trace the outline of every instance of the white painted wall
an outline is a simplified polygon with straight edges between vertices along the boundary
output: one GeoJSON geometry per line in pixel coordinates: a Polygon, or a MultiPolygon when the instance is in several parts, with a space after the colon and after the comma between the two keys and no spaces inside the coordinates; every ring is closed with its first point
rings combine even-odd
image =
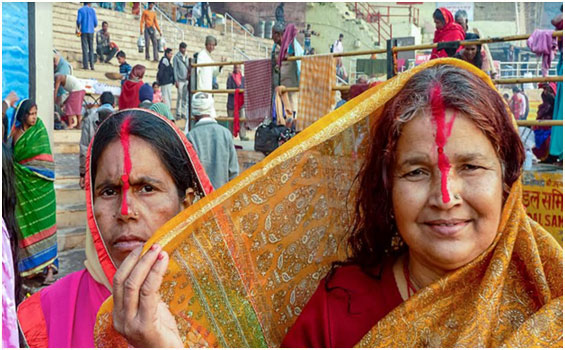
{"type": "Polygon", "coordinates": [[[36,100],[38,107],[38,114],[42,119],[48,131],[52,150],[53,148],[53,128],[54,120],[53,116],[54,106],[54,86],[53,78],[54,74],[53,63],[53,36],[52,3],[48,2],[35,2],[35,52],[30,52],[30,57],[34,54],[36,66],[36,74],[35,78],[36,86],[36,100]]]}

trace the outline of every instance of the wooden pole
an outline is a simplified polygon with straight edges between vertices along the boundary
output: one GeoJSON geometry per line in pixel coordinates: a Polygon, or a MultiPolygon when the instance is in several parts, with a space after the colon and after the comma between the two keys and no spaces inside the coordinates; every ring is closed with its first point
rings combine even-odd
{"type": "MultiPolygon", "coordinates": [[[[535,77],[525,78],[503,79],[497,79],[493,80],[493,84],[517,84],[524,83],[547,82],[563,82],[563,76],[552,76],[550,77],[535,77]]],[[[200,92],[214,94],[234,94],[236,89],[216,89],[214,90],[193,90],[192,94],[200,92]]],[[[348,91],[351,87],[348,85],[343,85],[339,86],[333,86],[331,91],[348,91]]],[[[282,89],[284,93],[285,92],[298,92],[300,88],[296,87],[282,89]]],[[[240,92],[243,93],[245,89],[239,89],[240,92]]]]}
{"type": "MultiPolygon", "coordinates": [[[[502,37],[498,37],[481,39],[464,41],[460,41],[460,45],[463,46],[484,44],[500,42],[526,40],[531,36],[528,34],[521,35],[517,35],[502,37]]],[[[413,45],[407,46],[394,47],[393,51],[397,52],[406,51],[421,50],[437,48],[438,44],[434,42],[434,44],[413,45]]],[[[554,31],[552,35],[554,37],[563,37],[563,31],[554,31]]]]}
{"type": "Polygon", "coordinates": [[[497,79],[493,80],[494,85],[495,84],[517,84],[524,83],[547,82],[562,82],[563,80],[563,76],[551,76],[549,77],[536,77],[524,78],[502,79],[497,79]]]}
{"type": "Polygon", "coordinates": [[[520,126],[563,126],[563,120],[539,120],[541,121],[535,120],[518,120],[516,121],[519,127],[520,126]]]}
{"type": "MultiPolygon", "coordinates": [[[[221,94],[225,93],[229,94],[233,94],[235,93],[235,89],[217,89],[213,90],[193,90],[192,93],[198,93],[198,92],[214,94],[221,94]]],[[[347,91],[350,89],[350,85],[342,85],[340,86],[334,86],[332,87],[332,91],[347,91]]],[[[291,88],[285,88],[281,90],[284,92],[299,92],[299,88],[297,87],[289,87],[291,88]]],[[[243,93],[245,89],[239,89],[240,92],[243,93]]]]}

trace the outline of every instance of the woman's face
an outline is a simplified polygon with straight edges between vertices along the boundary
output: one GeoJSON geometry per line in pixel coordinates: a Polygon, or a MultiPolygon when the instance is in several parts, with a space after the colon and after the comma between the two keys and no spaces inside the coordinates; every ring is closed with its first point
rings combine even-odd
{"type": "Polygon", "coordinates": [[[468,45],[470,46],[466,46],[463,51],[463,57],[464,57],[466,61],[472,61],[474,60],[477,53],[478,48],[477,45],[468,45]]]}
{"type": "MultiPolygon", "coordinates": [[[[396,158],[394,173],[392,198],[395,218],[400,235],[408,246],[411,258],[433,270],[442,273],[456,269],[471,261],[488,248],[495,238],[500,219],[503,201],[503,189],[501,165],[493,147],[485,135],[464,114],[456,113],[451,133],[444,148],[445,153],[449,160],[450,168],[447,174],[447,190],[450,200],[446,203],[442,197],[441,173],[438,167],[438,155],[435,137],[436,127],[431,118],[430,113],[426,112],[419,115],[404,126],[395,152],[396,158]]],[[[446,120],[450,121],[454,114],[449,108],[446,112],[446,120]]]]}
{"type": "Polygon", "coordinates": [[[434,18],[434,21],[436,29],[439,30],[443,29],[444,25],[445,26],[444,22],[438,19],[434,18]]]}
{"type": "Polygon", "coordinates": [[[26,118],[26,122],[25,123],[27,127],[30,127],[35,125],[37,121],[37,108],[38,107],[35,106],[31,107],[28,114],[26,118]]]}
{"type": "Polygon", "coordinates": [[[131,251],[142,245],[154,234],[157,229],[183,209],[183,202],[179,199],[177,189],[171,176],[155,151],[147,142],[137,136],[130,136],[130,154],[132,166],[129,178],[130,187],[127,193],[127,199],[128,215],[123,215],[121,211],[122,205],[122,183],[121,178],[124,173],[124,162],[123,149],[119,139],[112,141],[104,150],[99,158],[96,179],[93,187],[94,199],[93,209],[95,218],[108,251],[117,268],[131,251]]]}

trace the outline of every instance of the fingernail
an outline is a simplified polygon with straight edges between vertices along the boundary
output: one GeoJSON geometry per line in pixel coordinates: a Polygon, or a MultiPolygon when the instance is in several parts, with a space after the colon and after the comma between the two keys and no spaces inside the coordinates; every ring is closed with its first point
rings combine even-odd
{"type": "Polygon", "coordinates": [[[164,252],[160,252],[157,259],[159,260],[163,260],[165,256],[164,252]]]}
{"type": "Polygon", "coordinates": [[[158,244],[154,244],[151,246],[151,250],[156,250],[160,247],[159,246],[158,244]]]}

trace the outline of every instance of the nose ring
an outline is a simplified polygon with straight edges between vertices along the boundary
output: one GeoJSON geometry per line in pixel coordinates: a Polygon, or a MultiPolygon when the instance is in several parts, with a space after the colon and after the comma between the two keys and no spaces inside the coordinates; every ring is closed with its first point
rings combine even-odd
{"type": "Polygon", "coordinates": [[[459,194],[454,194],[454,198],[458,200],[462,199],[461,198],[459,194]]]}

